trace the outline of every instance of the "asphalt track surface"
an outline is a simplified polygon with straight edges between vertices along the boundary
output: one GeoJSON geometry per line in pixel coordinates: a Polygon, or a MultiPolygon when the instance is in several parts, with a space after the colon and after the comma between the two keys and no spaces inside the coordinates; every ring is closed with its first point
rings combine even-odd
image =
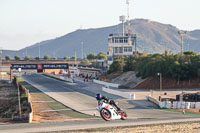
{"type": "Polygon", "coordinates": [[[102,120],[90,120],[86,122],[81,121],[75,122],[65,122],[49,123],[27,124],[0,125],[0,133],[9,132],[38,132],[62,130],[66,130],[83,129],[90,128],[118,126],[133,125],[149,123],[158,123],[174,121],[185,121],[197,119],[200,120],[200,115],[191,115],[174,112],[164,111],[158,109],[154,109],[147,106],[154,106],[147,101],[139,100],[128,100],[121,97],[109,94],[102,91],[102,86],[91,82],[87,83],[82,82],[78,81],[74,84],[64,82],[53,79],[42,75],[36,74],[32,74],[30,75],[24,75],[23,78],[30,83],[48,95],[52,97],[67,106],[80,112],[91,115],[96,114],[98,115],[98,112],[95,110],[96,106],[95,94],[100,93],[119,102],[119,106],[125,110],[128,115],[128,119],[124,121],[118,120],[106,122],[102,120]]]}

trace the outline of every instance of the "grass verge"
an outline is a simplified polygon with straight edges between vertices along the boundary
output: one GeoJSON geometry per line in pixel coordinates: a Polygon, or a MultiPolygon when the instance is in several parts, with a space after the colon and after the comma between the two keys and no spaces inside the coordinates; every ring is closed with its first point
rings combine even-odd
{"type": "Polygon", "coordinates": [[[73,118],[93,118],[95,117],[91,116],[77,112],[78,111],[73,110],[70,108],[57,101],[44,93],[31,85],[24,81],[23,79],[19,78],[18,77],[18,82],[26,88],[28,89],[30,93],[34,93],[40,101],[52,101],[50,102],[45,103],[48,104],[49,107],[53,110],[67,109],[65,110],[59,111],[59,113],[60,113],[73,118]]]}

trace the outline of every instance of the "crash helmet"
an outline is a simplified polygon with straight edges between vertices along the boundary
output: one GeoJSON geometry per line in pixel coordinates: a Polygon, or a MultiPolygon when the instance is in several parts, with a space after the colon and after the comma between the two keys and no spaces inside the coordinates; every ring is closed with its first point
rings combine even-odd
{"type": "Polygon", "coordinates": [[[96,94],[96,99],[99,100],[101,99],[101,94],[97,93],[99,94],[96,94]]]}

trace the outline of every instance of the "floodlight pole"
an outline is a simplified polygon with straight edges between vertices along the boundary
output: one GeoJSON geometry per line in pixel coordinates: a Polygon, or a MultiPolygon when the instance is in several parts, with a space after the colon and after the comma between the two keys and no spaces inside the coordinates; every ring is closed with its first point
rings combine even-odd
{"type": "Polygon", "coordinates": [[[180,34],[181,40],[181,56],[183,56],[183,35],[186,34],[186,31],[178,31],[179,36],[180,34]]]}
{"type": "Polygon", "coordinates": [[[81,48],[82,52],[81,50],[82,54],[82,59],[84,59],[83,46],[83,42],[81,42],[81,48]]]}
{"type": "Polygon", "coordinates": [[[162,93],[162,73],[158,73],[158,76],[160,76],[160,97],[162,93]]]}
{"type": "Polygon", "coordinates": [[[38,56],[40,60],[40,43],[39,45],[38,53],[39,55],[38,56]]]}

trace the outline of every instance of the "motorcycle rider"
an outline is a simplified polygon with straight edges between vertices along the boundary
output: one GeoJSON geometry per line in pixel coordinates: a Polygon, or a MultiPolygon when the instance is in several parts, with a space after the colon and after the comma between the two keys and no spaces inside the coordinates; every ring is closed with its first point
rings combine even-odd
{"type": "Polygon", "coordinates": [[[101,95],[102,94],[97,93],[99,94],[96,94],[96,98],[98,102],[102,100],[105,100],[103,101],[109,104],[114,106],[115,108],[116,106],[117,111],[120,111],[121,110],[116,104],[114,100],[110,100],[110,99],[106,97],[101,95]]]}

